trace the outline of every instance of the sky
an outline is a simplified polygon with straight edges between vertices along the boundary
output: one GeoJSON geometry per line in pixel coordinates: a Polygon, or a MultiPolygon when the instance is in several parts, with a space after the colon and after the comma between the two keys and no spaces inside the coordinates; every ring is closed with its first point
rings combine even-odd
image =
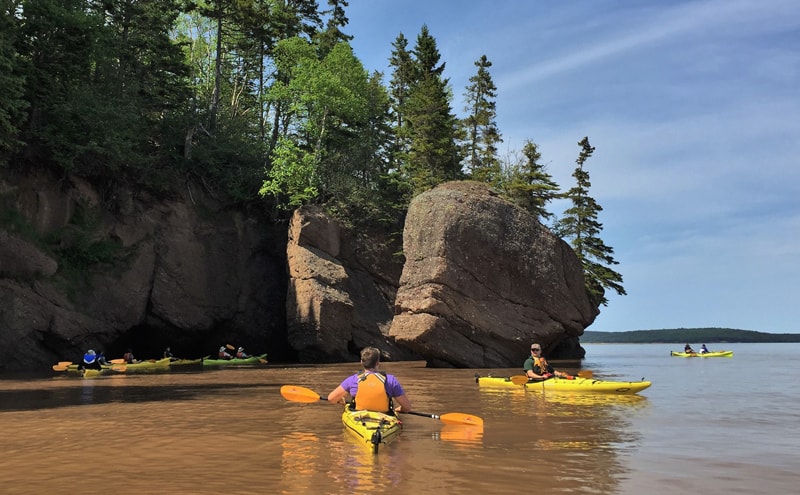
{"type": "MultiPolygon", "coordinates": [[[[465,89],[477,69],[474,63],[486,54],[497,91],[497,123],[504,142],[499,146],[504,157],[520,150],[527,139],[537,143],[547,171],[564,191],[572,187],[580,140],[586,135],[596,152],[585,164],[591,180],[590,194],[600,205],[601,239],[612,248],[627,296],[607,292],[608,303],[587,331],[623,331],[649,329],[721,327],[777,333],[800,333],[796,308],[800,303],[800,24],[800,3],[795,0],[672,0],[668,2],[636,0],[349,0],[347,33],[355,37],[350,44],[368,71],[382,71],[388,84],[391,45],[402,32],[412,49],[423,24],[436,40],[453,94],[453,112],[463,118],[465,89]]],[[[559,216],[565,207],[551,204],[551,210],[559,216]]]]}

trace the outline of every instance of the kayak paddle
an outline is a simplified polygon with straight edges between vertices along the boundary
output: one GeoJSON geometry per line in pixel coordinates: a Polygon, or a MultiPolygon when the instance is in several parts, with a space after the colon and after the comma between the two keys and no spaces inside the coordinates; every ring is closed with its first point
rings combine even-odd
{"type": "Polygon", "coordinates": [[[62,372],[67,370],[67,366],[69,365],[62,365],[58,364],[52,366],[53,371],[57,371],[62,372]]]}
{"type": "MultiPolygon", "coordinates": [[[[465,425],[482,426],[483,422],[482,418],[472,415],[460,413],[448,413],[441,415],[412,411],[401,411],[402,413],[442,420],[441,421],[446,424],[458,424],[465,425]]],[[[305,403],[311,403],[328,399],[322,397],[314,391],[304,387],[289,385],[283,385],[280,390],[281,395],[286,399],[290,401],[305,403]]]]}
{"type": "Polygon", "coordinates": [[[483,426],[483,419],[477,416],[460,413],[448,413],[440,415],[414,411],[404,411],[400,410],[401,413],[426,417],[439,420],[446,424],[460,425],[483,426]]]}

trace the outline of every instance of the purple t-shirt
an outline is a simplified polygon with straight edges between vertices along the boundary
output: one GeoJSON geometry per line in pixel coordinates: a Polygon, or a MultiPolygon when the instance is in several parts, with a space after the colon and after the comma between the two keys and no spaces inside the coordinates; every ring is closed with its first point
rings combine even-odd
{"type": "MultiPolygon", "coordinates": [[[[404,390],[394,375],[388,374],[387,373],[385,387],[389,394],[392,398],[405,395],[404,390]]],[[[343,389],[349,393],[351,397],[355,397],[357,391],[359,378],[360,374],[355,374],[346,378],[340,385],[343,389]]]]}

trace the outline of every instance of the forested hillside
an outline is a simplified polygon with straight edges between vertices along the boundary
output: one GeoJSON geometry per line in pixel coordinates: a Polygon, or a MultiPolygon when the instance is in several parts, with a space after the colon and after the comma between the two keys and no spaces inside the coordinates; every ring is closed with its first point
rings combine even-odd
{"type": "Polygon", "coordinates": [[[586,331],[580,339],[581,343],[704,343],[739,342],[743,343],[770,342],[800,342],[800,334],[776,334],[754,331],[724,328],[680,328],[676,329],[642,330],[635,331],[609,332],[586,331]]]}
{"type": "MultiPolygon", "coordinates": [[[[121,0],[1,0],[0,17],[0,172],[7,174],[47,172],[59,180],[86,178],[107,197],[113,197],[121,186],[163,197],[185,193],[193,183],[232,206],[265,212],[274,220],[286,220],[291,211],[304,204],[318,203],[352,227],[378,226],[399,237],[409,202],[416,195],[446,181],[468,179],[489,183],[502,195],[533,214],[571,244],[583,265],[587,291],[598,306],[607,304],[606,289],[625,295],[612,250],[601,238],[600,206],[590,195],[588,161],[595,149],[586,137],[576,136],[575,184],[564,191],[553,181],[532,138],[518,151],[499,154],[502,132],[496,125],[496,88],[491,75],[492,62],[483,54],[475,53],[475,72],[466,88],[451,88],[433,33],[424,24],[413,41],[399,33],[392,45],[391,74],[368,71],[350,49],[346,0],[301,0],[283,1],[155,0],[144,2],[121,0]],[[557,216],[547,209],[553,199],[565,199],[570,206],[557,216]],[[464,94],[464,102],[453,101],[455,94],[464,94]]],[[[3,207],[0,228],[32,235],[21,214],[3,207]]],[[[61,236],[50,240],[30,239],[51,245],[56,257],[74,241],[61,236]]],[[[100,246],[77,246],[91,260],[100,246]]],[[[92,238],[101,246],[110,240],[92,238]]]]}

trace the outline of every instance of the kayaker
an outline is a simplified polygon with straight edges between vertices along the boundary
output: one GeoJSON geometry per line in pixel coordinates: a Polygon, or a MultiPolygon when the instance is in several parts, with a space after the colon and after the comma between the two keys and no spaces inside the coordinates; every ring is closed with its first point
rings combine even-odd
{"type": "Polygon", "coordinates": [[[385,413],[400,412],[409,412],[413,408],[403,388],[395,376],[378,370],[380,363],[380,350],[374,347],[366,347],[361,352],[361,363],[364,370],[348,377],[328,395],[328,402],[343,402],[352,400],[355,408],[359,410],[367,410],[385,413]]]}
{"type": "Polygon", "coordinates": [[[535,380],[539,381],[548,379],[554,376],[564,378],[571,379],[575,378],[565,373],[554,369],[541,354],[542,349],[539,343],[533,343],[530,348],[531,354],[525,361],[523,365],[523,369],[530,380],[535,380]]]}
{"type": "Polygon", "coordinates": [[[127,352],[124,353],[123,358],[125,362],[131,364],[135,362],[135,358],[132,352],[132,348],[128,348],[127,352]]]}
{"type": "Polygon", "coordinates": [[[232,359],[233,356],[229,353],[227,351],[225,346],[221,346],[219,349],[218,354],[218,358],[221,359],[227,360],[232,359]]]}
{"type": "Polygon", "coordinates": [[[163,354],[163,358],[169,358],[171,362],[172,361],[178,360],[176,359],[171,351],[171,347],[167,346],[169,347],[166,347],[163,354]]]}
{"type": "Polygon", "coordinates": [[[238,358],[242,359],[243,358],[247,358],[251,356],[246,353],[245,352],[243,347],[239,347],[237,350],[235,357],[238,358]]]}
{"type": "Polygon", "coordinates": [[[700,353],[703,354],[708,353],[709,351],[706,346],[705,344],[702,344],[700,349],[700,353]]]}
{"type": "Polygon", "coordinates": [[[94,369],[101,370],[101,365],[94,350],[90,349],[83,355],[82,369],[94,369]]]}
{"type": "Polygon", "coordinates": [[[690,353],[692,354],[696,353],[692,348],[688,342],[685,346],[684,351],[685,353],[690,354],[690,353]]]}

